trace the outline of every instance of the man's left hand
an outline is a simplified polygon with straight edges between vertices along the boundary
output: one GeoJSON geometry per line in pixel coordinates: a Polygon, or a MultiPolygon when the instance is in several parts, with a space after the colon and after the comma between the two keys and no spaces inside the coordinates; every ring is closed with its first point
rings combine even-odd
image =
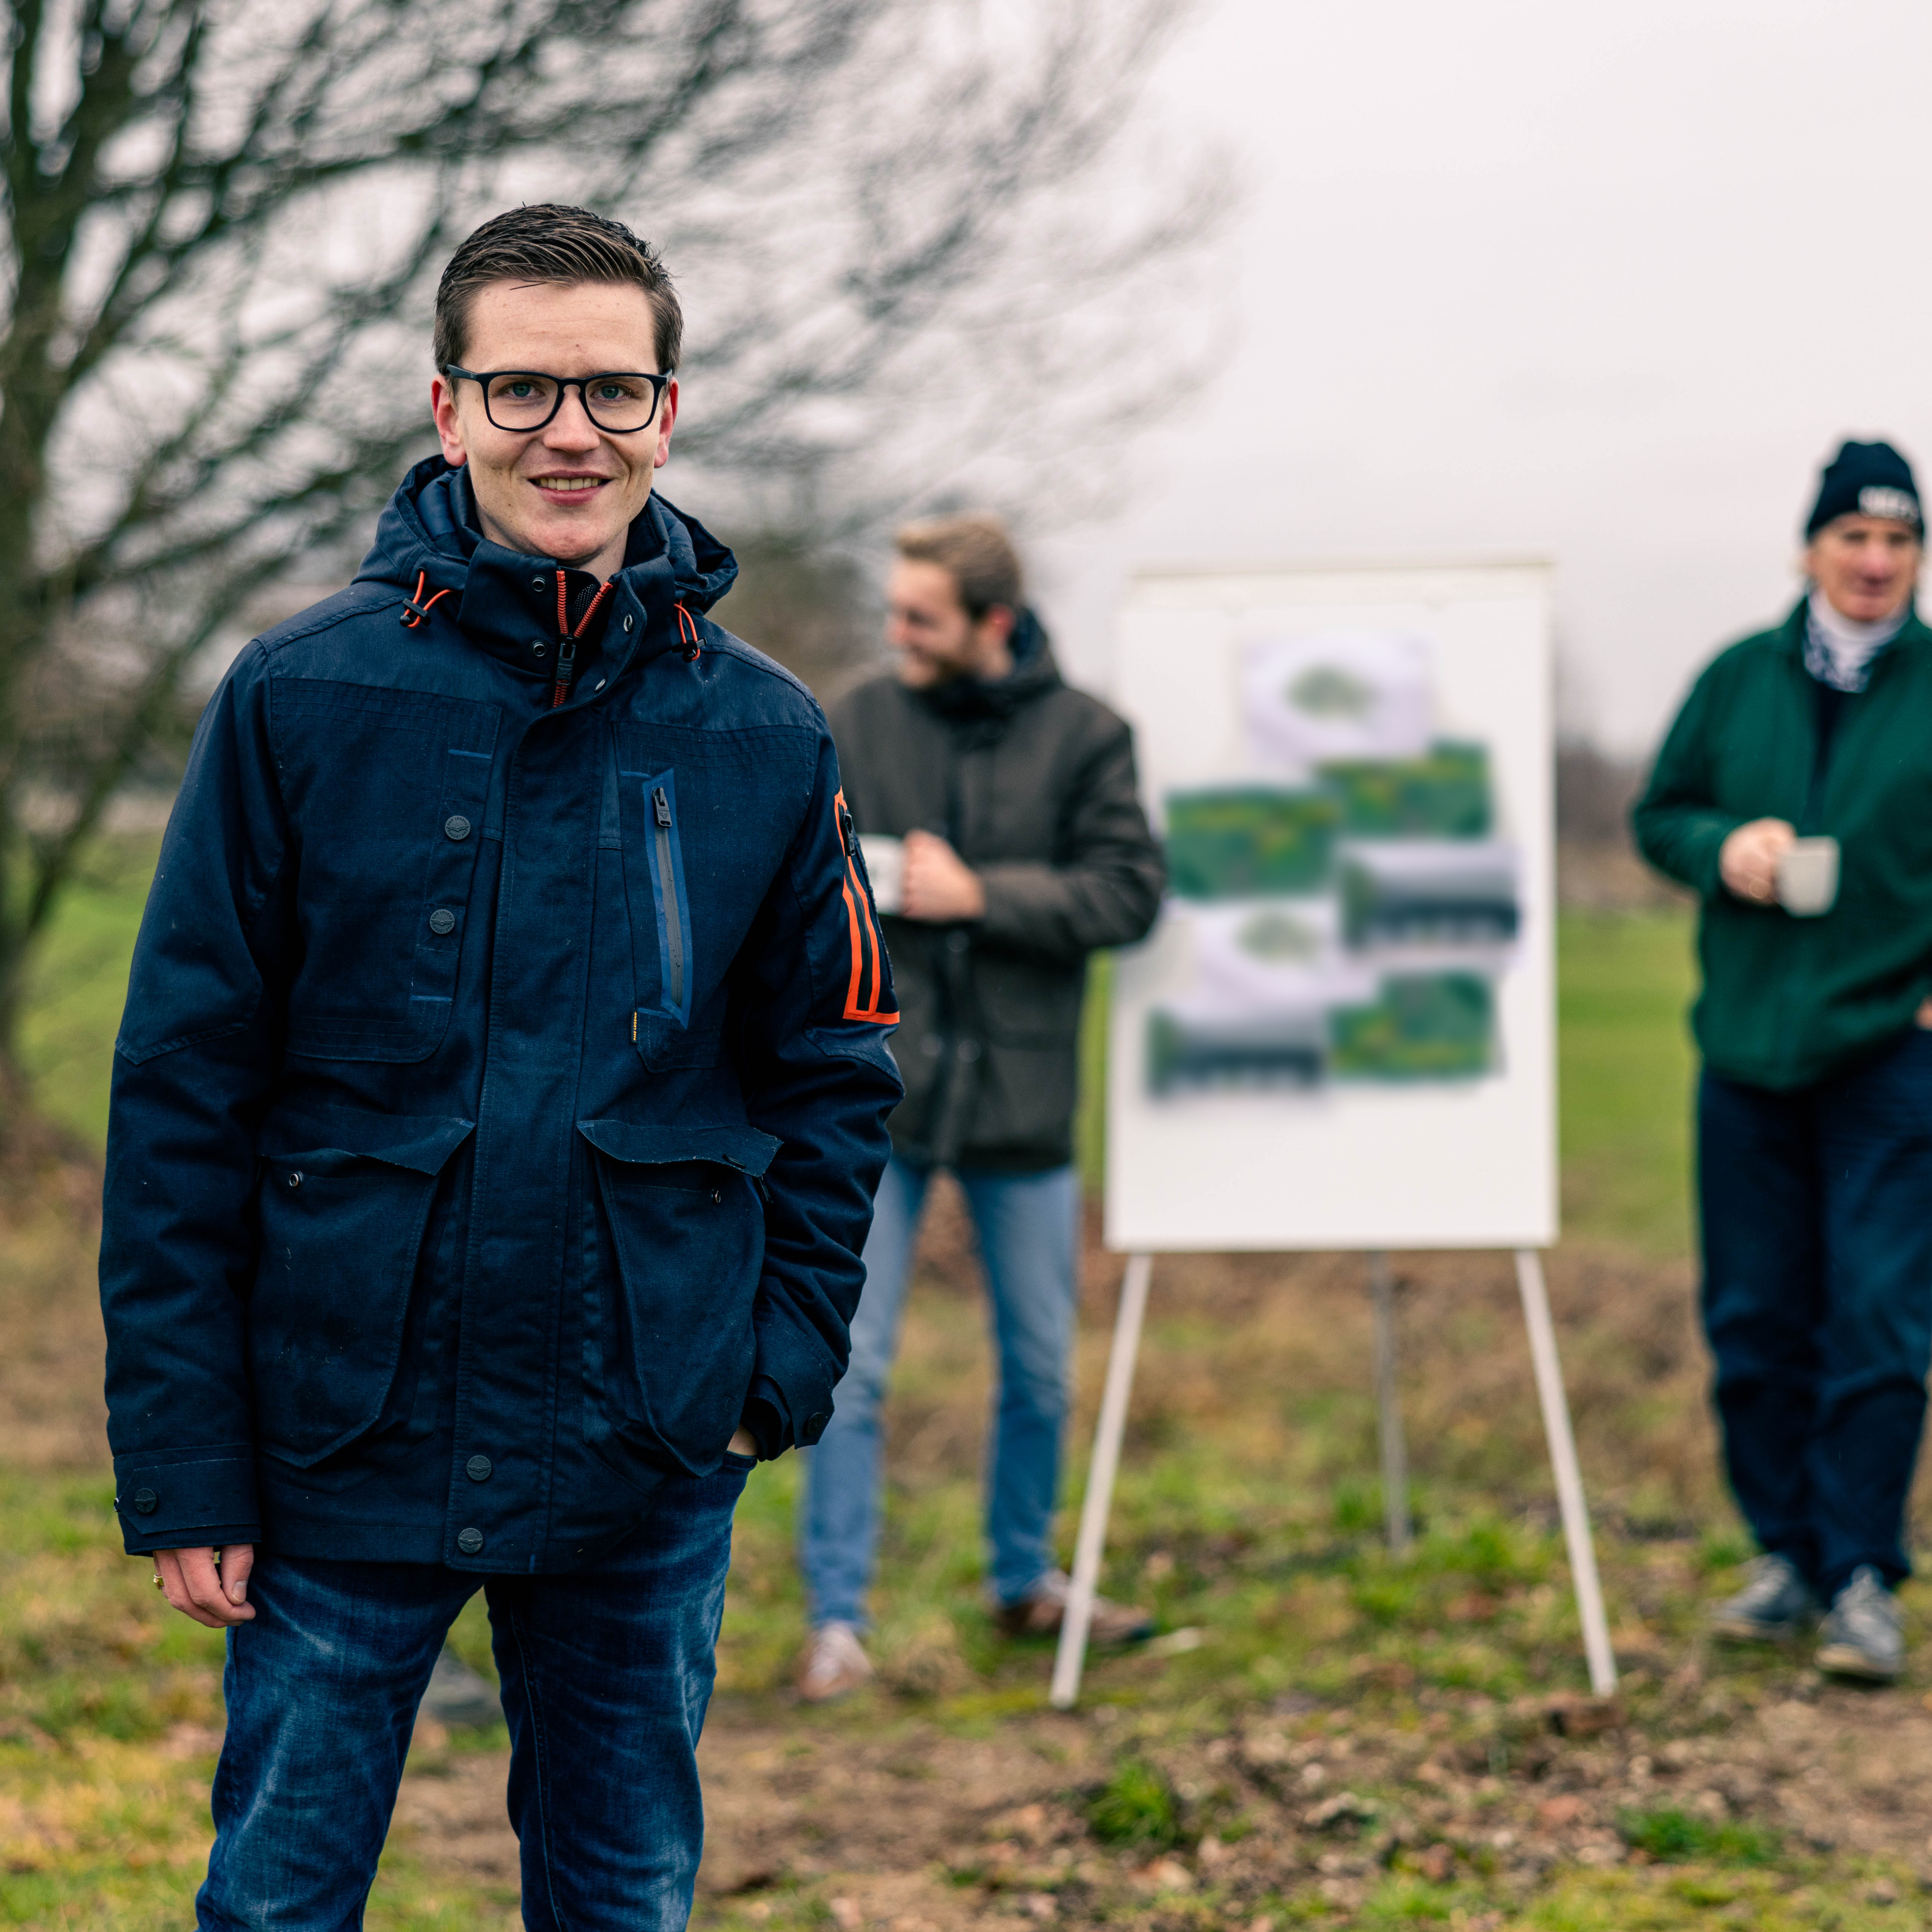
{"type": "Polygon", "coordinates": [[[978,919],[986,914],[986,892],[979,876],[958,856],[946,840],[927,831],[914,830],[904,837],[901,916],[938,924],[978,919]]]}
{"type": "Polygon", "coordinates": [[[246,1600],[248,1582],[252,1570],[255,1549],[251,1544],[230,1544],[220,1549],[192,1546],[153,1552],[154,1571],[170,1605],[196,1622],[218,1630],[254,1618],[256,1610],[246,1600]]]}

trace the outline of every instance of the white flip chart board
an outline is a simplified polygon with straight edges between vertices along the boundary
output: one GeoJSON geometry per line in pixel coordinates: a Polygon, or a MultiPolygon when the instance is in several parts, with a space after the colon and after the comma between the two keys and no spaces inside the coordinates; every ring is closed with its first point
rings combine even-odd
{"type": "Polygon", "coordinates": [[[1144,795],[1168,848],[1172,886],[1154,934],[1116,958],[1110,1025],[1106,1239],[1117,1251],[1544,1246],[1556,1236],[1550,570],[1540,562],[1166,572],[1134,578],[1120,615],[1112,674],[1113,700],[1134,725],[1144,795]]]}

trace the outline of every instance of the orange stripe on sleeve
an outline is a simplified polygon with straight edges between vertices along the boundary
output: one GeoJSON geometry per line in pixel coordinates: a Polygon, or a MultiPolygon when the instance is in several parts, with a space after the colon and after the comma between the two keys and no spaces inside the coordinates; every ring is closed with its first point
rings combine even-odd
{"type": "Polygon", "coordinates": [[[884,950],[868,895],[860,879],[853,855],[846,846],[843,819],[844,795],[842,789],[833,801],[835,827],[844,860],[842,890],[848,912],[852,965],[844,1016],[846,1019],[889,1025],[898,1024],[898,1012],[880,1010],[884,972],[884,950]],[[861,1006],[859,998],[867,963],[866,948],[869,940],[872,972],[870,1005],[861,1006]]]}
{"type": "Polygon", "coordinates": [[[896,1024],[899,1017],[896,1011],[887,1012],[880,1010],[885,968],[885,957],[882,938],[868,898],[854,867],[848,860],[852,892],[864,910],[866,934],[869,941],[872,974],[871,1003],[856,1016],[881,1024],[896,1024]]]}
{"type": "Polygon", "coordinates": [[[850,1020],[868,1017],[857,1004],[863,966],[863,949],[860,936],[859,914],[850,884],[849,866],[842,879],[842,892],[848,913],[851,957],[851,968],[844,1016],[850,1020]]]}

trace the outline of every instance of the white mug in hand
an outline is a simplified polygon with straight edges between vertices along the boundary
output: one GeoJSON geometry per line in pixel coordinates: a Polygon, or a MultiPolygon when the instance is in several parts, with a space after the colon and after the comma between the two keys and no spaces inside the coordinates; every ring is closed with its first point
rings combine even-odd
{"type": "Polygon", "coordinates": [[[1786,910],[1796,916],[1816,916],[1828,912],[1834,904],[1839,883],[1840,849],[1838,840],[1828,836],[1797,838],[1779,856],[1777,871],[1777,898],[1786,910]]]}
{"type": "Polygon", "coordinates": [[[861,834],[860,844],[875,906],[880,914],[898,914],[903,902],[904,846],[900,837],[876,834],[861,834]]]}

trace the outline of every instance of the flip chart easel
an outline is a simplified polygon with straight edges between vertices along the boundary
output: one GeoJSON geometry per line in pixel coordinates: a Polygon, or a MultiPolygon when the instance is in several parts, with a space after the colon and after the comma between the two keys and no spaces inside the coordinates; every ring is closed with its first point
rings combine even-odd
{"type": "MultiPolygon", "coordinates": [[[[1144,1252],[1128,1257],[1079,1527],[1069,1600],[1056,1654],[1049,1697],[1055,1708],[1070,1708],[1077,1701],[1152,1270],[1152,1256],[1144,1252]]],[[[1525,1248],[1515,1252],[1516,1269],[1593,1694],[1606,1697],[1615,1691],[1618,1678],[1539,1252],[1525,1248]]],[[[1391,1553],[1400,1559],[1409,1552],[1411,1534],[1401,1418],[1396,1397],[1393,1290],[1385,1253],[1371,1257],[1376,1308],[1376,1382],[1388,1537],[1391,1553]]]]}
{"type": "MultiPolygon", "coordinates": [[[[1324,670],[1324,650],[1369,680],[1392,664],[1391,703],[1438,754],[1435,773],[1473,757],[1486,814],[1478,833],[1456,827],[1421,853],[1424,862],[1446,854],[1470,875],[1472,860],[1498,855],[1508,868],[1510,938],[1478,971],[1493,1018],[1493,1052],[1462,1078],[1309,1078],[1303,1091],[1271,1090],[1264,1072],[1175,1093],[1157,1068],[1150,1024],[1172,1013],[1216,1052],[1216,1011],[1200,1004],[1202,955],[1226,942],[1226,914],[1174,902],[1148,940],[1118,956],[1108,1037],[1107,1245],[1128,1255],[1051,1695],[1061,1708],[1076,1699],[1155,1254],[1166,1251],[1358,1250],[1368,1255],[1387,1537],[1398,1558],[1411,1542],[1406,1448],[1396,1394],[1396,1300],[1390,1250],[1453,1248],[1512,1250],[1594,1692],[1607,1696],[1617,1681],[1540,1253],[1556,1239],[1553,794],[1550,680],[1551,598],[1549,566],[1534,562],[1372,565],[1155,572],[1134,579],[1121,611],[1112,681],[1113,700],[1134,725],[1144,787],[1161,824],[1171,801],[1274,780],[1265,766],[1283,728],[1256,718],[1286,668],[1324,670]]],[[[1354,848],[1370,887],[1396,848],[1366,837],[1354,848]]],[[[1373,1000],[1378,982],[1358,950],[1334,969],[1370,986],[1343,998],[1373,1000]]],[[[1292,1058],[1294,1040],[1280,1033],[1264,1040],[1266,1052],[1292,1058]]],[[[1324,700],[1346,685],[1328,672],[1324,700]]]]}

